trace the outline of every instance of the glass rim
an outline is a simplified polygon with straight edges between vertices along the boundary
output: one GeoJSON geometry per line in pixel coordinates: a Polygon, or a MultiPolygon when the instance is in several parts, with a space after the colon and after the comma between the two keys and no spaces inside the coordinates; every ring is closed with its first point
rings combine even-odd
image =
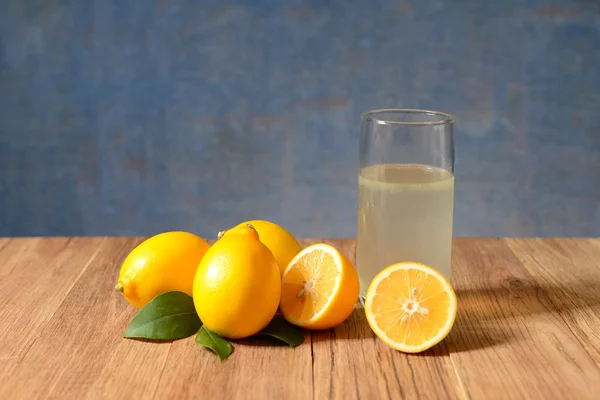
{"type": "Polygon", "coordinates": [[[370,120],[378,124],[385,125],[406,125],[427,126],[451,124],[455,122],[455,117],[450,113],[433,110],[404,108],[390,108],[388,109],[378,109],[366,111],[361,114],[361,119],[366,120],[370,120]],[[401,121],[377,118],[377,114],[382,114],[385,113],[410,114],[424,114],[436,116],[440,118],[439,120],[425,121],[401,121]]]}

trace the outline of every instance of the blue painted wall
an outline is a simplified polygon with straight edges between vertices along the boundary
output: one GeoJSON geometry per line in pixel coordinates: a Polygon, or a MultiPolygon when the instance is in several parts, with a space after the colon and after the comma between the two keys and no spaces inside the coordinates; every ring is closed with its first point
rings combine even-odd
{"type": "Polygon", "coordinates": [[[364,110],[387,107],[414,107],[444,110],[457,114],[455,231],[457,235],[509,236],[600,235],[600,6],[597,1],[507,0],[500,2],[471,0],[427,1],[242,1],[2,0],[0,18],[0,235],[148,235],[164,230],[185,229],[213,238],[222,229],[248,218],[268,218],[281,223],[299,236],[353,236],[356,230],[356,179],[359,115],[364,110]]]}

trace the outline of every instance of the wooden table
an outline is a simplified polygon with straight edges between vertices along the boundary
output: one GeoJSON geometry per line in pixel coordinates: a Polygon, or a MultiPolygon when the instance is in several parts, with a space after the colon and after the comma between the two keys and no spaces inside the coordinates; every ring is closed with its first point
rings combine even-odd
{"type": "MultiPolygon", "coordinates": [[[[460,304],[455,326],[445,341],[425,353],[410,356],[390,349],[373,335],[359,306],[346,322],[330,331],[306,333],[304,344],[294,349],[245,343],[235,344],[234,354],[221,365],[214,354],[194,343],[193,337],[169,343],[154,343],[122,339],[121,335],[136,311],[113,289],[122,259],[142,238],[0,238],[0,399],[64,398],[75,399],[90,398],[321,399],[473,398],[597,399],[600,394],[600,239],[495,239],[461,238],[454,240],[452,279],[460,304]]],[[[345,251],[353,260],[355,240],[323,240],[345,251]]],[[[320,240],[303,240],[304,245],[320,240]]]]}

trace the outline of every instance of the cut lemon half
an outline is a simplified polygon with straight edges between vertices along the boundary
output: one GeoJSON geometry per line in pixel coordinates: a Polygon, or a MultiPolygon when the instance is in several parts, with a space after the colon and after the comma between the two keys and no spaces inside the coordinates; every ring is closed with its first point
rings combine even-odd
{"type": "Polygon", "coordinates": [[[359,281],[357,273],[351,262],[338,249],[326,244],[320,243],[306,247],[291,260],[284,272],[282,278],[282,290],[280,308],[285,319],[292,324],[309,329],[327,329],[339,324],[350,316],[358,299],[359,291],[359,281]]]}
{"type": "Polygon", "coordinates": [[[365,304],[366,317],[371,328],[379,338],[392,348],[407,353],[415,353],[427,350],[444,339],[450,331],[455,321],[457,306],[456,295],[448,280],[436,270],[426,265],[413,262],[403,262],[391,265],[383,270],[373,279],[366,293],[365,304]]]}

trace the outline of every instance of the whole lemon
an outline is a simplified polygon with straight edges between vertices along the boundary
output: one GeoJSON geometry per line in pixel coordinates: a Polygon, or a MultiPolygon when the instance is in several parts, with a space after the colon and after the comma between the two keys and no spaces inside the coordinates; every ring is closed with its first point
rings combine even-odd
{"type": "Polygon", "coordinates": [[[128,302],[137,308],[141,308],[158,295],[170,291],[180,291],[192,295],[194,277],[199,263],[210,246],[205,240],[191,233],[178,231],[160,233],[147,239],[131,251],[122,264],[116,289],[121,292],[128,302]]]}
{"type": "Polygon", "coordinates": [[[247,227],[241,229],[235,234],[231,234],[218,240],[207,252],[200,263],[194,279],[193,296],[196,311],[206,328],[224,337],[234,339],[247,337],[258,333],[272,320],[278,308],[281,291],[281,282],[278,266],[270,250],[260,240],[255,230],[247,227]]]}
{"type": "Polygon", "coordinates": [[[290,262],[302,249],[299,243],[291,233],[281,226],[269,221],[261,220],[252,220],[243,222],[236,226],[218,235],[223,237],[229,234],[245,229],[248,224],[254,227],[258,233],[261,242],[267,246],[273,254],[278,264],[281,276],[290,262]]]}

